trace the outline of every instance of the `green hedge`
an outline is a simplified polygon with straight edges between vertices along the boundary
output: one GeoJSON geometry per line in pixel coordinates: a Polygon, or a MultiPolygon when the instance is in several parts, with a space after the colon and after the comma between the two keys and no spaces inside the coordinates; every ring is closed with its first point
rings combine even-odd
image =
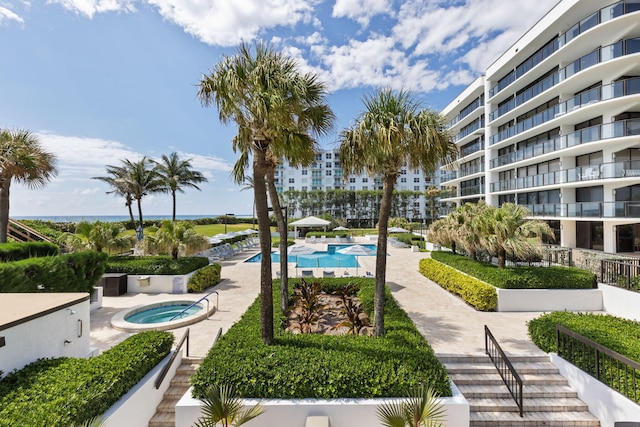
{"type": "Polygon", "coordinates": [[[432,280],[445,289],[459,296],[470,305],[481,311],[495,311],[497,307],[497,292],[494,286],[483,282],[475,278],[460,272],[455,269],[429,258],[426,258],[419,261],[419,271],[426,277],[432,280]]]}
{"type": "Polygon", "coordinates": [[[587,270],[571,267],[508,267],[501,269],[492,264],[477,261],[461,255],[455,255],[449,252],[441,251],[435,251],[430,254],[432,258],[465,273],[502,289],[588,289],[597,287],[597,279],[595,275],[587,270]]]}
{"type": "Polygon", "coordinates": [[[93,288],[105,271],[105,262],[107,255],[103,253],[88,251],[50,257],[32,258],[14,262],[0,264],[0,292],[4,293],[45,292],[93,292],[93,288]]]}
{"type": "Polygon", "coordinates": [[[0,244],[0,262],[8,262],[31,258],[34,257],[55,256],[59,254],[59,249],[58,245],[48,242],[29,242],[25,243],[6,243],[0,244]]]}
{"type": "Polygon", "coordinates": [[[217,284],[221,281],[221,264],[215,263],[200,269],[190,277],[187,286],[189,292],[200,292],[217,284]]]}
{"type": "MultiPolygon", "coordinates": [[[[403,310],[397,304],[387,289],[385,316],[386,333],[384,337],[348,336],[335,336],[315,334],[290,334],[276,327],[274,345],[263,345],[260,334],[260,304],[258,298],[242,316],[208,353],[197,373],[191,379],[196,397],[202,397],[206,389],[214,385],[233,384],[241,397],[294,399],[299,398],[370,398],[387,396],[404,396],[407,389],[420,383],[431,383],[442,396],[450,396],[451,392],[446,370],[436,357],[432,349],[403,310]]],[[[352,282],[360,287],[358,294],[366,310],[373,308],[374,279],[356,278],[336,278],[332,279],[320,279],[327,292],[352,282]]],[[[274,312],[279,313],[279,281],[274,279],[274,312]]],[[[292,286],[298,280],[292,279],[288,282],[292,286]]]]}
{"type": "Polygon", "coordinates": [[[108,273],[140,274],[157,275],[184,275],[209,265],[209,259],[202,257],[182,257],[174,260],[169,256],[149,256],[145,257],[123,256],[108,257],[106,271],[108,273]]]}
{"type": "Polygon", "coordinates": [[[0,426],[63,427],[84,422],[103,413],[116,402],[136,384],[169,353],[173,342],[173,336],[170,332],[156,331],[147,331],[130,337],[121,343],[97,357],[86,359],[60,358],[54,359],[41,359],[9,374],[0,381],[0,426]]]}

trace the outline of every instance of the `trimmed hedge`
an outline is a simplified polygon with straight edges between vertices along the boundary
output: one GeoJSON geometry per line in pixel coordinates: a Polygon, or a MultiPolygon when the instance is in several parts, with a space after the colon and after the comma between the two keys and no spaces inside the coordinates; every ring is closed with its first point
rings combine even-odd
{"type": "Polygon", "coordinates": [[[588,289],[597,287],[597,277],[589,271],[573,267],[507,267],[500,269],[492,264],[476,261],[463,255],[455,255],[451,253],[442,251],[433,251],[430,256],[438,261],[495,286],[504,289],[588,289]]]}
{"type": "Polygon", "coordinates": [[[221,264],[215,263],[200,269],[190,277],[187,286],[189,292],[202,292],[203,290],[216,285],[221,281],[221,264]]]}
{"type": "Polygon", "coordinates": [[[0,262],[8,262],[31,258],[34,257],[55,256],[59,254],[59,249],[58,245],[48,242],[37,242],[17,243],[11,242],[13,243],[4,243],[0,244],[0,262]]]}
{"type": "Polygon", "coordinates": [[[6,293],[13,292],[17,293],[34,292],[93,292],[94,286],[105,272],[105,261],[108,256],[104,253],[89,251],[75,253],[51,257],[32,258],[14,262],[0,264],[0,293],[6,293]]]}
{"type": "Polygon", "coordinates": [[[495,311],[497,307],[497,292],[494,286],[488,284],[466,274],[464,274],[451,267],[429,258],[425,258],[419,261],[419,272],[426,277],[432,280],[445,289],[459,296],[465,301],[478,310],[483,311],[495,311]]]}
{"type": "Polygon", "coordinates": [[[184,275],[209,265],[209,258],[201,257],[182,257],[175,260],[168,256],[149,256],[145,257],[123,256],[114,256],[107,259],[106,272],[111,273],[136,274],[161,275],[184,275]]]}
{"type": "Polygon", "coordinates": [[[37,427],[66,426],[82,423],[105,412],[135,385],[169,353],[173,342],[173,334],[163,331],[146,331],[130,337],[118,345],[96,357],[87,359],[73,358],[41,359],[9,374],[0,381],[0,426],[26,426],[37,427]]]}
{"type": "MultiPolygon", "coordinates": [[[[212,348],[191,381],[194,386],[194,396],[202,397],[209,386],[232,383],[240,396],[272,399],[319,398],[364,398],[404,396],[407,389],[422,383],[431,383],[441,396],[450,396],[451,392],[446,370],[436,357],[432,349],[403,310],[397,304],[387,288],[385,312],[386,335],[382,337],[373,337],[349,335],[339,336],[312,334],[293,334],[276,327],[274,345],[263,345],[260,333],[260,299],[256,299],[242,317],[212,348]]],[[[371,313],[374,296],[374,280],[364,278],[318,279],[327,292],[351,283],[359,286],[358,295],[365,309],[371,313]]],[[[274,279],[274,312],[279,313],[279,281],[274,279]]],[[[288,283],[292,286],[298,281],[292,278],[288,283]]]]}

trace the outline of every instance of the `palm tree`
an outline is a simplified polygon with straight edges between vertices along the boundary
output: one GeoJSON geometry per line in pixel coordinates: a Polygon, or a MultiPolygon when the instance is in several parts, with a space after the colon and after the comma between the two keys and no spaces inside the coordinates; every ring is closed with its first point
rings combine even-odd
{"type": "MultiPolygon", "coordinates": [[[[239,190],[242,191],[249,190],[253,191],[254,188],[253,179],[252,177],[245,177],[243,183],[244,186],[239,190]]],[[[252,203],[252,229],[255,228],[255,197],[252,203]]]]}
{"type": "Polygon", "coordinates": [[[444,425],[445,413],[444,407],[438,399],[437,394],[432,387],[424,385],[415,389],[405,401],[384,403],[377,410],[377,415],[383,426],[388,427],[439,427],[444,425]]]}
{"type": "Polygon", "coordinates": [[[264,411],[260,403],[250,408],[243,409],[241,399],[237,397],[233,387],[224,385],[219,387],[213,387],[207,390],[205,397],[201,399],[203,403],[202,408],[203,415],[196,422],[195,427],[216,427],[219,422],[222,427],[239,426],[261,415],[264,411]]]}
{"type": "MultiPolygon", "coordinates": [[[[321,131],[327,129],[328,120],[321,122],[320,117],[333,117],[324,102],[325,88],[314,75],[303,75],[298,72],[296,61],[271,49],[266,45],[257,43],[253,52],[249,45],[241,44],[236,55],[222,58],[209,75],[203,76],[199,86],[199,97],[204,107],[214,104],[218,107],[220,121],[224,123],[235,122],[238,127],[238,133],[233,140],[233,149],[241,154],[234,168],[233,175],[236,182],[242,182],[251,154],[253,168],[254,194],[262,258],[261,263],[261,314],[262,318],[261,333],[263,341],[267,344],[273,343],[273,310],[270,227],[265,178],[268,177],[269,158],[279,158],[290,152],[297,152],[299,141],[309,143],[314,140],[309,136],[309,131],[321,131]]],[[[276,216],[281,214],[279,203],[272,205],[276,216]]]]}
{"type": "Polygon", "coordinates": [[[371,176],[381,175],[383,191],[379,212],[378,232],[379,236],[376,263],[376,279],[374,306],[374,335],[379,336],[384,335],[384,316],[388,219],[390,215],[392,197],[395,184],[403,166],[413,169],[420,167],[428,174],[435,170],[440,161],[449,162],[455,155],[456,149],[445,129],[445,122],[442,116],[428,109],[421,109],[408,91],[393,92],[388,88],[364,99],[365,111],[357,119],[355,124],[341,133],[340,160],[346,175],[359,174],[364,170],[371,176]]]}
{"type": "Polygon", "coordinates": [[[527,220],[530,213],[525,207],[511,203],[505,203],[498,208],[488,207],[479,219],[479,228],[481,235],[481,243],[492,255],[496,255],[498,259],[498,268],[504,268],[507,254],[518,258],[523,258],[539,253],[539,246],[532,238],[540,238],[546,236],[554,239],[554,233],[548,224],[541,220],[527,220]]]}
{"type": "Polygon", "coordinates": [[[98,177],[92,177],[92,179],[100,180],[106,183],[114,189],[110,190],[105,193],[125,197],[125,206],[127,207],[132,227],[135,228],[135,221],[132,208],[133,200],[132,190],[129,179],[129,170],[125,167],[123,161],[123,166],[116,166],[108,165],[106,166],[107,174],[106,176],[98,177]]]}
{"type": "Polygon", "coordinates": [[[132,197],[137,203],[139,218],[139,227],[143,227],[143,217],[141,200],[146,195],[163,191],[163,180],[153,161],[145,156],[141,160],[134,162],[127,159],[122,160],[123,166],[128,173],[125,178],[127,187],[131,193],[132,197]]]}
{"type": "Polygon", "coordinates": [[[428,200],[430,213],[430,218],[432,222],[436,220],[435,207],[437,198],[442,194],[442,190],[441,190],[436,187],[432,185],[428,187],[425,191],[425,195],[428,200]]]}
{"type": "Polygon", "coordinates": [[[170,254],[173,259],[178,259],[180,253],[183,252],[187,254],[201,250],[208,246],[208,241],[206,237],[194,231],[191,223],[180,221],[178,222],[168,221],[163,221],[161,228],[156,231],[153,244],[155,248],[170,254]]]}
{"type": "Polygon", "coordinates": [[[10,200],[10,186],[13,181],[26,184],[30,188],[36,189],[43,186],[57,175],[56,158],[53,154],[43,149],[37,137],[33,134],[25,130],[0,130],[0,243],[5,243],[7,239],[7,232],[9,220],[10,200]]]}
{"type": "Polygon", "coordinates": [[[192,169],[191,159],[184,160],[179,158],[177,152],[172,152],[169,156],[163,155],[160,162],[152,160],[155,165],[160,178],[163,182],[166,191],[171,193],[172,197],[172,221],[176,221],[176,192],[184,193],[184,187],[194,188],[200,190],[197,184],[205,182],[208,182],[207,178],[201,173],[192,169]]]}
{"type": "Polygon", "coordinates": [[[59,241],[73,248],[78,249],[85,248],[100,252],[106,249],[110,254],[112,250],[119,251],[126,250],[136,243],[133,236],[123,234],[124,228],[120,223],[102,222],[98,221],[91,223],[83,221],[76,225],[75,236],[65,234],[61,236],[59,241]]]}

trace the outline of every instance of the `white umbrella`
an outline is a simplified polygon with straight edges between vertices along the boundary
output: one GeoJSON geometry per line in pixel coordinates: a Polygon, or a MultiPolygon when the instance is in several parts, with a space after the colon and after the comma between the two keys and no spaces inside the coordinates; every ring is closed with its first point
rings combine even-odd
{"type": "Polygon", "coordinates": [[[298,255],[306,255],[317,252],[315,250],[309,247],[303,245],[297,244],[295,244],[287,247],[287,256],[290,255],[295,255],[296,257],[296,277],[298,268],[297,263],[297,259],[298,255]]]}
{"type": "Polygon", "coordinates": [[[404,229],[399,227],[392,227],[388,229],[389,234],[390,233],[409,233],[409,230],[404,229]]]}
{"type": "Polygon", "coordinates": [[[258,231],[253,229],[247,229],[243,231],[243,234],[248,234],[246,235],[254,234],[258,234],[258,231]]]}
{"type": "Polygon", "coordinates": [[[337,250],[336,252],[343,254],[356,256],[356,277],[358,274],[358,268],[357,257],[362,255],[367,256],[373,255],[377,252],[369,248],[362,245],[357,244],[355,245],[351,245],[346,247],[342,249],[337,250]]]}
{"type": "Polygon", "coordinates": [[[333,231],[344,231],[349,230],[349,229],[345,227],[340,226],[335,228],[334,227],[333,231]]]}
{"type": "Polygon", "coordinates": [[[222,243],[222,240],[219,239],[215,237],[210,237],[208,240],[209,243],[212,244],[217,244],[222,243]]]}

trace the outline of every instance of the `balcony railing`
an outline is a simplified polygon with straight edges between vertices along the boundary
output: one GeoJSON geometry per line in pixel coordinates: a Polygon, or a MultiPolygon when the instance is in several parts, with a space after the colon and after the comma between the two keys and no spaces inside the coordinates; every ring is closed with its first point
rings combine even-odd
{"type": "Polygon", "coordinates": [[[538,64],[548,57],[563,46],[582,33],[600,24],[626,14],[635,12],[640,10],[640,0],[625,0],[605,7],[583,19],[557,38],[551,41],[544,46],[533,56],[525,61],[504,77],[494,86],[489,90],[489,96],[492,97],[504,89],[524,75],[538,64]]]}
{"type": "Polygon", "coordinates": [[[532,216],[563,217],[600,218],[640,218],[640,202],[628,201],[618,201],[614,202],[593,202],[571,203],[530,204],[523,205],[532,213],[532,216]]]}
{"type": "Polygon", "coordinates": [[[460,196],[462,197],[476,195],[484,194],[484,185],[476,185],[478,186],[465,187],[460,189],[460,196]]]}
{"type": "MultiPolygon", "coordinates": [[[[562,103],[558,104],[501,131],[491,136],[489,140],[491,145],[518,134],[572,111],[589,104],[632,94],[640,93],[640,83],[638,78],[632,78],[607,85],[579,95],[562,103]]],[[[619,41],[612,45],[600,48],[559,71],[561,81],[586,68],[595,64],[626,55],[640,52],[640,38],[619,41]],[[591,58],[583,64],[582,60],[588,57],[591,58]]]]}
{"type": "Polygon", "coordinates": [[[490,160],[490,168],[495,168],[516,162],[529,159],[556,151],[586,143],[599,141],[614,138],[618,138],[635,135],[640,135],[640,119],[632,119],[594,126],[577,131],[567,135],[557,137],[550,140],[542,141],[535,145],[500,156],[490,160]]]}
{"type": "Polygon", "coordinates": [[[456,142],[462,139],[485,126],[484,118],[479,118],[472,123],[461,130],[458,134],[454,136],[453,141],[456,142]]]}
{"type": "Polygon", "coordinates": [[[517,190],[543,186],[577,182],[630,177],[640,177],[640,161],[627,161],[623,162],[615,162],[596,165],[565,169],[558,171],[506,180],[490,184],[490,192],[517,190]]]}
{"type": "Polygon", "coordinates": [[[463,157],[470,155],[479,151],[483,151],[485,147],[484,146],[484,141],[480,141],[468,146],[462,148],[460,153],[462,158],[463,157]]]}
{"type": "Polygon", "coordinates": [[[450,181],[456,179],[457,177],[457,171],[450,171],[452,172],[447,172],[447,173],[441,176],[441,181],[444,182],[450,181]]]}
{"type": "Polygon", "coordinates": [[[484,172],[484,163],[483,163],[464,168],[459,169],[458,174],[459,177],[462,177],[470,175],[481,172],[484,172]]]}

